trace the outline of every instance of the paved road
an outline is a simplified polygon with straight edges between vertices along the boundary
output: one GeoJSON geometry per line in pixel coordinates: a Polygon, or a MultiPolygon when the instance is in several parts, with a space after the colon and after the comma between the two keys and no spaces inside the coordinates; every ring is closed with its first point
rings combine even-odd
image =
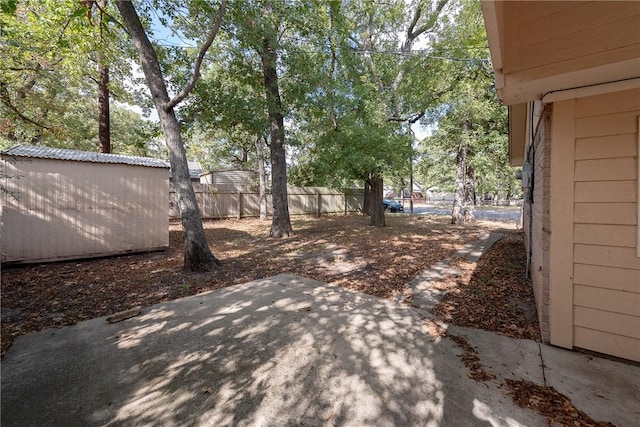
{"type": "MultiPolygon", "coordinates": [[[[517,206],[512,207],[486,208],[476,208],[475,213],[475,218],[492,221],[519,222],[521,215],[521,208],[517,206]]],[[[414,214],[436,215],[449,216],[451,215],[451,206],[429,206],[419,205],[414,207],[414,214]]],[[[406,212],[409,212],[409,207],[405,206],[406,212]]]]}

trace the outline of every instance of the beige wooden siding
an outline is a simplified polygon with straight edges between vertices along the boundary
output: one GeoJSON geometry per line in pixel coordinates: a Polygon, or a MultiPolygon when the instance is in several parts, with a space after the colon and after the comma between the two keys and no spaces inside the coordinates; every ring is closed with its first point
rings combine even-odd
{"type": "Polygon", "coordinates": [[[637,25],[640,14],[640,2],[631,1],[613,2],[589,2],[575,1],[541,2],[502,2],[504,33],[503,73],[512,75],[522,81],[533,80],[636,58],[640,56],[640,32],[637,25]]]}
{"type": "Polygon", "coordinates": [[[31,158],[24,158],[15,163],[5,163],[9,175],[20,176],[20,179],[7,179],[7,187],[16,194],[17,200],[3,195],[3,205],[1,252],[3,262],[28,261],[40,261],[88,257],[168,247],[168,169],[116,164],[111,164],[31,158]]]}
{"type": "Polygon", "coordinates": [[[637,252],[638,220],[638,117],[640,113],[640,90],[629,90],[620,92],[577,99],[575,105],[574,223],[573,342],[575,346],[634,360],[640,361],[640,259],[637,252]]]}

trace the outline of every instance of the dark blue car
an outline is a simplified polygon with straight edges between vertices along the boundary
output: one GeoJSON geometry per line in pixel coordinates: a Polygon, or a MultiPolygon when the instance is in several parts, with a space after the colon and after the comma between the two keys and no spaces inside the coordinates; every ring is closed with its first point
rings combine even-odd
{"type": "Polygon", "coordinates": [[[394,212],[403,212],[404,210],[403,206],[399,203],[392,200],[387,199],[383,199],[384,209],[385,211],[394,212]]]}

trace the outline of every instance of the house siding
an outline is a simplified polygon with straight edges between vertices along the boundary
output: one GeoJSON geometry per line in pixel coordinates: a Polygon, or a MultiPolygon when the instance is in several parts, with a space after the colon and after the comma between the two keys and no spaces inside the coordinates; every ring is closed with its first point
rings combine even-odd
{"type": "Polygon", "coordinates": [[[638,220],[638,119],[640,114],[640,89],[575,99],[575,122],[573,248],[573,346],[640,361],[640,259],[637,252],[638,220]]]}
{"type": "Polygon", "coordinates": [[[517,76],[520,81],[525,81],[559,75],[570,72],[637,58],[640,50],[640,33],[637,29],[637,24],[640,17],[640,3],[632,1],[600,2],[568,1],[546,2],[524,2],[505,2],[501,4],[506,31],[504,36],[503,73],[517,76]]]}
{"type": "Polygon", "coordinates": [[[4,160],[6,176],[5,187],[17,197],[2,194],[2,238],[0,244],[1,262],[36,262],[99,256],[168,247],[168,169],[153,167],[35,158],[17,158],[17,161],[4,160]]]}
{"type": "MultiPolygon", "coordinates": [[[[597,2],[589,1],[504,1],[482,0],[482,6],[496,79],[496,90],[501,101],[510,106],[544,104],[545,115],[534,134],[527,126],[527,167],[534,162],[534,190],[524,224],[535,296],[544,340],[564,348],[583,348],[640,362],[640,195],[639,172],[640,131],[640,2],[626,1],[597,2]]],[[[526,120],[538,126],[538,119],[531,114],[526,120]]]]}

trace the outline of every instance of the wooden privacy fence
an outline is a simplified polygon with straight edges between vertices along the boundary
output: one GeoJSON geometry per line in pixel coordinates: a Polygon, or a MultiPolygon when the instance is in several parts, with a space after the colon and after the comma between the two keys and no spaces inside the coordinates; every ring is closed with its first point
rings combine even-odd
{"type": "MultiPolygon", "coordinates": [[[[245,186],[225,185],[216,185],[193,183],[195,194],[203,219],[259,217],[259,194],[245,186]]],[[[335,189],[324,187],[300,187],[288,186],[288,203],[290,215],[306,215],[310,214],[318,216],[322,214],[337,213],[344,213],[361,211],[363,204],[364,193],[363,189],[335,189]]],[[[175,219],[180,216],[173,185],[170,186],[170,218],[175,219]]],[[[267,214],[272,215],[272,207],[271,194],[267,191],[267,214]]]]}

